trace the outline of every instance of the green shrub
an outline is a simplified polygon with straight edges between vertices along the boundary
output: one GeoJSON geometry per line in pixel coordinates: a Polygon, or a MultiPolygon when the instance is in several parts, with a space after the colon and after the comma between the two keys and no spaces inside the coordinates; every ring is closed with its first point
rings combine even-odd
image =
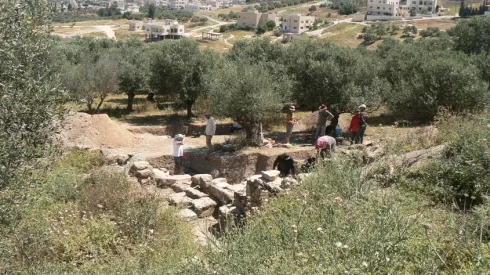
{"type": "Polygon", "coordinates": [[[448,145],[448,152],[446,158],[441,161],[434,162],[413,174],[410,182],[410,186],[426,193],[433,197],[437,201],[450,204],[454,203],[462,209],[467,209],[475,205],[481,204],[486,196],[490,195],[490,143],[488,139],[490,135],[490,130],[488,118],[488,114],[481,114],[477,115],[468,115],[463,117],[453,116],[448,116],[440,117],[439,135],[440,143],[444,143],[448,145]]]}
{"type": "Polygon", "coordinates": [[[442,211],[438,209],[431,209],[430,204],[422,195],[398,191],[392,188],[381,189],[370,183],[360,179],[360,168],[350,162],[338,160],[319,170],[310,177],[295,191],[271,200],[262,212],[247,222],[245,229],[231,233],[219,242],[219,250],[213,247],[206,251],[201,264],[189,265],[190,270],[202,270],[202,273],[239,274],[378,274],[391,273],[395,274],[440,273],[452,273],[462,270],[471,270],[477,263],[476,253],[480,247],[488,253],[488,249],[478,243],[478,234],[473,233],[477,225],[473,216],[464,217],[465,221],[461,223],[462,214],[442,211]]]}

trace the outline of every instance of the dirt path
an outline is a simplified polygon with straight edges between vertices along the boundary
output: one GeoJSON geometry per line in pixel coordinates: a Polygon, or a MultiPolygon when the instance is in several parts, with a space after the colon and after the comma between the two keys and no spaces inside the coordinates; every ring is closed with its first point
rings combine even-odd
{"type": "Polygon", "coordinates": [[[115,33],[112,28],[112,26],[102,25],[98,26],[96,26],[97,31],[98,30],[102,30],[106,35],[109,39],[113,39],[117,41],[115,34],[115,33]]]}

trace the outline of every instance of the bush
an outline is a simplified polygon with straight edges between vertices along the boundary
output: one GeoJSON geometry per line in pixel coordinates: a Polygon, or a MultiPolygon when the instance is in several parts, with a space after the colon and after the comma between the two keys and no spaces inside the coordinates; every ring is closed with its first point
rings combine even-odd
{"type": "MultiPolygon", "coordinates": [[[[426,198],[417,194],[390,189],[381,189],[369,182],[360,179],[360,167],[349,161],[336,159],[334,163],[329,163],[315,172],[293,192],[273,199],[266,205],[259,215],[248,221],[246,227],[239,231],[232,232],[221,240],[219,249],[210,248],[206,249],[202,262],[189,265],[188,270],[199,270],[206,274],[218,270],[224,274],[288,274],[292,271],[298,274],[360,274],[401,273],[416,274],[430,270],[435,273],[456,273],[463,270],[469,272],[477,257],[477,251],[481,248],[488,252],[485,244],[479,243],[476,223],[477,215],[460,216],[462,215],[431,208],[426,198]]],[[[482,214],[482,222],[488,215],[482,214]]]]}
{"type": "Polygon", "coordinates": [[[490,177],[490,143],[488,139],[490,135],[490,124],[488,113],[481,114],[462,116],[463,117],[446,115],[439,117],[439,142],[448,145],[448,151],[444,160],[434,162],[418,171],[411,176],[417,180],[412,182],[412,187],[431,196],[435,201],[450,204],[454,203],[462,209],[468,209],[484,202],[484,197],[490,195],[490,183],[488,180],[490,177]]]}
{"type": "Polygon", "coordinates": [[[420,31],[420,35],[425,38],[426,37],[438,37],[440,35],[440,31],[439,27],[428,27],[427,29],[420,31]]]}
{"type": "Polygon", "coordinates": [[[161,201],[130,183],[122,172],[110,170],[93,170],[91,175],[85,180],[77,173],[65,166],[63,170],[48,175],[45,184],[35,191],[35,197],[25,209],[15,235],[11,235],[14,255],[22,260],[10,264],[8,270],[22,272],[43,270],[47,273],[92,273],[123,272],[128,269],[152,270],[157,266],[171,272],[177,272],[186,257],[191,255],[195,249],[192,234],[170,210],[159,209],[161,201]],[[59,200],[60,195],[66,197],[71,193],[70,200],[59,200]],[[69,189],[78,191],[66,194],[61,192],[69,189]],[[71,176],[59,177],[61,172],[71,176]],[[58,192],[49,192],[53,189],[58,192]]]}

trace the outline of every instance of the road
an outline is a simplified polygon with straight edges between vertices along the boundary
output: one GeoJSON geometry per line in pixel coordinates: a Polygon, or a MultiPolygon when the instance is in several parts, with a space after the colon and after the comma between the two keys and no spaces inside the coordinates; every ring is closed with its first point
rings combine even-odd
{"type": "Polygon", "coordinates": [[[117,41],[115,34],[115,33],[112,28],[112,26],[104,25],[99,25],[94,27],[96,27],[96,29],[103,31],[109,39],[113,39],[117,41]]]}
{"type": "Polygon", "coordinates": [[[205,15],[202,16],[206,18],[208,18],[207,19],[217,24],[213,25],[198,28],[190,30],[189,33],[195,33],[208,29],[213,29],[219,27],[223,25],[233,24],[237,22],[235,21],[220,21],[213,18],[209,16],[205,15]]]}

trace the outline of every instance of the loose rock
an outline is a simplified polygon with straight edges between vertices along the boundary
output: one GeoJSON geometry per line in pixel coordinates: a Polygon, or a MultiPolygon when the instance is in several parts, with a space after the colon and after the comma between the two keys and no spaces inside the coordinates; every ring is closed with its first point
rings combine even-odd
{"type": "Polygon", "coordinates": [[[280,172],[281,171],[275,170],[271,170],[267,171],[262,171],[261,173],[263,178],[269,181],[274,181],[279,176],[280,172]]]}
{"type": "Polygon", "coordinates": [[[214,211],[217,204],[215,201],[208,197],[203,197],[205,198],[196,199],[191,201],[192,208],[196,213],[199,218],[202,218],[207,217],[212,215],[214,211]]]}
{"type": "Polygon", "coordinates": [[[179,211],[178,215],[185,221],[192,221],[197,219],[198,217],[196,213],[189,209],[183,209],[179,211]]]}
{"type": "Polygon", "coordinates": [[[190,187],[186,189],[185,192],[187,196],[193,199],[197,199],[205,197],[208,197],[208,195],[194,188],[190,187]]]}

